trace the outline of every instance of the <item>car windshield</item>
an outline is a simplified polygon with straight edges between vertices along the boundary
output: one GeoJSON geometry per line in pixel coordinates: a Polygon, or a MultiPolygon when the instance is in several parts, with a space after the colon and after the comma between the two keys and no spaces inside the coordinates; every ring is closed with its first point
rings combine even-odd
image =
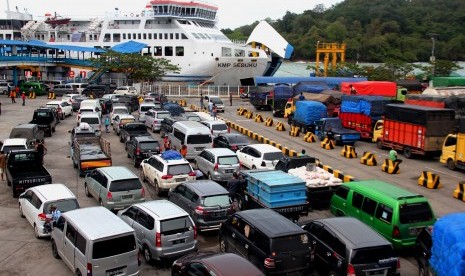
{"type": "Polygon", "coordinates": [[[170,113],[157,113],[157,116],[155,116],[159,119],[162,119],[167,118],[171,116],[170,113]]]}
{"type": "Polygon", "coordinates": [[[184,216],[186,217],[181,217],[165,220],[160,221],[161,234],[167,235],[171,235],[184,232],[191,230],[192,230],[192,225],[190,220],[188,216],[184,216]]]}
{"type": "Polygon", "coordinates": [[[168,165],[168,168],[167,173],[170,175],[175,175],[188,174],[192,172],[192,169],[190,165],[188,164],[178,164],[176,165],[168,165]]]}
{"type": "Polygon", "coordinates": [[[140,149],[143,150],[155,150],[159,148],[159,143],[156,141],[152,141],[154,142],[141,142],[139,145],[140,149]]]}
{"type": "Polygon", "coordinates": [[[119,237],[108,239],[109,240],[98,241],[93,244],[92,257],[94,259],[100,259],[122,254],[136,250],[136,243],[135,238],[133,233],[127,235],[119,237]]]}
{"type": "Polygon", "coordinates": [[[52,204],[56,205],[57,209],[58,210],[63,213],[69,211],[74,210],[80,208],[78,201],[74,198],[70,199],[66,199],[52,202],[48,202],[44,204],[44,212],[48,212],[50,208],[51,203],[52,204]]]}
{"type": "Polygon", "coordinates": [[[27,148],[23,145],[19,145],[13,146],[14,145],[9,146],[5,145],[2,149],[4,152],[6,154],[13,150],[22,150],[27,148]]]}
{"type": "Polygon", "coordinates": [[[141,124],[129,124],[126,126],[126,130],[129,131],[146,131],[147,129],[145,125],[141,124]]]}
{"type": "Polygon", "coordinates": [[[238,157],[236,156],[223,156],[218,158],[218,164],[221,165],[235,165],[239,163],[238,157]]]}
{"type": "Polygon", "coordinates": [[[227,130],[228,128],[226,124],[214,124],[213,126],[212,124],[212,128],[213,130],[222,131],[227,130]]]}
{"type": "Polygon", "coordinates": [[[122,191],[137,190],[142,189],[142,185],[139,179],[135,178],[136,179],[131,179],[117,180],[112,182],[109,189],[110,192],[117,192],[122,191]]]}
{"type": "Polygon", "coordinates": [[[247,144],[248,142],[247,138],[243,136],[238,135],[236,136],[230,136],[228,137],[229,143],[234,144],[247,144]]]}
{"type": "Polygon", "coordinates": [[[397,256],[392,247],[387,245],[388,246],[383,246],[370,248],[366,248],[358,249],[354,250],[353,255],[351,259],[351,264],[363,264],[383,262],[383,260],[391,260],[391,258],[396,258],[397,256]]]}
{"type": "Polygon", "coordinates": [[[269,153],[264,153],[263,158],[265,160],[271,161],[275,160],[279,160],[284,156],[282,152],[267,152],[269,153]]]}
{"type": "Polygon", "coordinates": [[[150,110],[150,109],[154,109],[157,107],[153,105],[143,105],[145,106],[140,106],[140,111],[142,112],[146,112],[150,110]]]}
{"type": "Polygon", "coordinates": [[[113,112],[115,114],[129,114],[127,109],[123,108],[125,109],[121,108],[117,108],[119,109],[114,109],[113,112]]]}
{"type": "Polygon", "coordinates": [[[208,196],[203,198],[202,201],[203,206],[207,207],[222,206],[229,205],[230,203],[229,195],[225,194],[224,195],[220,195],[208,196]]]}
{"type": "Polygon", "coordinates": [[[309,250],[308,237],[306,233],[302,233],[302,234],[280,237],[273,238],[272,243],[272,251],[278,253],[289,253],[293,251],[309,250]]]}
{"type": "Polygon", "coordinates": [[[207,144],[212,142],[211,137],[210,135],[203,134],[199,134],[197,135],[191,135],[187,136],[187,144],[207,144]]]}
{"type": "Polygon", "coordinates": [[[95,117],[81,117],[81,123],[87,123],[91,125],[100,124],[99,119],[95,117]]]}
{"type": "Polygon", "coordinates": [[[223,105],[223,103],[221,99],[220,98],[212,97],[211,100],[211,102],[215,104],[219,104],[223,105]]]}
{"type": "Polygon", "coordinates": [[[404,204],[400,205],[400,223],[404,224],[421,222],[430,221],[433,219],[433,215],[430,207],[428,203],[426,202],[418,202],[420,203],[416,203],[404,204]]]}

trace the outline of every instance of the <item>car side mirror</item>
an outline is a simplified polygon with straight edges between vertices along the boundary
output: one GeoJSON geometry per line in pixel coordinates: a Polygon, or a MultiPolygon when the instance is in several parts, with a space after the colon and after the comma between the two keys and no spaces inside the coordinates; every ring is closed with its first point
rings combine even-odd
{"type": "Polygon", "coordinates": [[[27,197],[24,195],[20,195],[19,198],[22,199],[27,197]]]}

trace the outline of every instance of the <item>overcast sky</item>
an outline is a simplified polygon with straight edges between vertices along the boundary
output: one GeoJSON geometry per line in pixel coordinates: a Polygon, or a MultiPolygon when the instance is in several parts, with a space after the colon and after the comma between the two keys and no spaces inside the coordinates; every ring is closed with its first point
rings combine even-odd
{"type": "MultiPolygon", "coordinates": [[[[250,24],[255,21],[264,19],[268,17],[272,19],[280,19],[288,11],[299,14],[306,10],[311,10],[318,4],[324,4],[327,9],[336,3],[342,2],[342,0],[255,0],[210,0],[201,2],[218,6],[219,10],[218,14],[219,18],[218,26],[221,28],[235,28],[244,25],[250,24]]],[[[10,10],[15,10],[17,6],[21,12],[26,8],[37,20],[42,19],[45,13],[52,13],[56,12],[61,15],[78,17],[82,18],[102,16],[107,12],[112,12],[116,8],[123,12],[140,12],[149,1],[147,0],[9,0],[10,10]]],[[[7,0],[0,0],[0,9],[7,11],[7,0]]]]}

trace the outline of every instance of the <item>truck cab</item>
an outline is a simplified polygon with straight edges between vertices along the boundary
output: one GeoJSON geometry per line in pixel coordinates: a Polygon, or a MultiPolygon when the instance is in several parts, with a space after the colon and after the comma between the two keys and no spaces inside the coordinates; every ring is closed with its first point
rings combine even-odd
{"type": "Polygon", "coordinates": [[[465,169],[465,134],[458,133],[460,134],[449,134],[446,138],[443,144],[442,151],[440,158],[440,162],[447,165],[450,170],[455,170],[456,168],[465,169]]]}
{"type": "Polygon", "coordinates": [[[348,144],[352,145],[359,141],[361,137],[360,133],[357,131],[349,129],[343,127],[340,118],[324,118],[315,122],[316,126],[315,127],[315,136],[316,134],[321,141],[326,137],[328,132],[330,129],[334,134],[334,142],[338,145],[343,145],[348,144]]]}
{"type": "Polygon", "coordinates": [[[382,120],[378,120],[375,125],[373,131],[372,143],[377,143],[378,148],[382,149],[383,147],[382,139],[383,131],[383,125],[384,121],[382,120]]]}

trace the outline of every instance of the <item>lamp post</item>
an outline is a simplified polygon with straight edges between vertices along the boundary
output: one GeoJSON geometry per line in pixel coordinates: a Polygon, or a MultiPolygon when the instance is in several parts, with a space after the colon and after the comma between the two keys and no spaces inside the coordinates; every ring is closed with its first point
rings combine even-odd
{"type": "Polygon", "coordinates": [[[431,54],[430,61],[432,64],[432,69],[431,74],[433,78],[435,74],[435,53],[434,55],[435,49],[435,41],[437,36],[439,36],[439,34],[433,33],[429,33],[430,37],[431,35],[432,45],[432,50],[431,54]]]}

